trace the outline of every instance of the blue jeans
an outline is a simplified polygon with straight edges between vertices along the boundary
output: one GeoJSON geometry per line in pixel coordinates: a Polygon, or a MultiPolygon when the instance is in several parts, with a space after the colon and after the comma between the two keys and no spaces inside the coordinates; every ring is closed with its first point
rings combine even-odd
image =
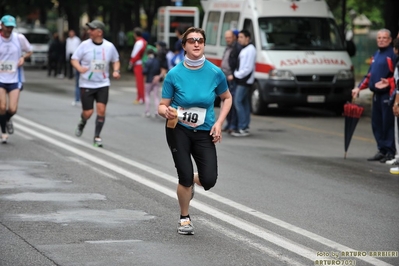
{"type": "Polygon", "coordinates": [[[80,95],[79,80],[80,73],[79,72],[75,70],[75,100],[76,102],[80,101],[80,95]]]}
{"type": "Polygon", "coordinates": [[[238,85],[236,86],[235,97],[233,98],[235,109],[236,109],[237,119],[238,129],[241,130],[247,129],[249,128],[250,118],[250,85],[245,86],[243,85],[238,85]]]}

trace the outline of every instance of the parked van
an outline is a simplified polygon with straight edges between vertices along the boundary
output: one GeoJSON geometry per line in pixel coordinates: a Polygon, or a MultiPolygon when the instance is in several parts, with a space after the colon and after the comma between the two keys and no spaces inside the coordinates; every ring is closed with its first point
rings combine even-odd
{"type": "Polygon", "coordinates": [[[255,78],[251,96],[251,106],[253,114],[265,114],[270,106],[276,104],[280,107],[301,106],[328,107],[341,115],[344,103],[351,99],[351,91],[354,87],[353,65],[346,49],[345,41],[337,26],[332,14],[324,0],[300,0],[296,1],[284,0],[202,0],[201,3],[205,13],[203,21],[203,28],[206,32],[206,41],[205,52],[207,59],[220,66],[222,57],[226,44],[224,38],[224,32],[229,29],[234,30],[248,29],[252,36],[252,41],[257,50],[255,78]]]}
{"type": "Polygon", "coordinates": [[[46,67],[48,63],[48,56],[49,44],[51,35],[49,30],[45,28],[41,27],[32,27],[34,28],[26,27],[18,27],[14,30],[24,35],[31,44],[33,52],[30,58],[25,61],[26,66],[31,66],[46,67]]]}

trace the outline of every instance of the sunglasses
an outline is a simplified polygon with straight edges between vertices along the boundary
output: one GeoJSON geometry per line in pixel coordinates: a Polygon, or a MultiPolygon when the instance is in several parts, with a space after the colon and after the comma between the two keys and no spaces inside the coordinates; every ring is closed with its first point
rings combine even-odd
{"type": "Polygon", "coordinates": [[[188,38],[187,37],[186,42],[190,44],[195,44],[195,42],[199,42],[197,43],[202,44],[205,42],[204,39],[205,38],[188,38]]]}

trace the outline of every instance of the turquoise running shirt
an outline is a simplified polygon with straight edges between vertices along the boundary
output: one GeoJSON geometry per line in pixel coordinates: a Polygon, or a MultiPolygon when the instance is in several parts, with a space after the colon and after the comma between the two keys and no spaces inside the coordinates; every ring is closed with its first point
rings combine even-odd
{"type": "Polygon", "coordinates": [[[179,109],[179,124],[191,129],[204,130],[210,130],[215,122],[214,102],[217,95],[220,95],[227,91],[228,87],[227,81],[222,71],[215,65],[206,59],[204,65],[199,69],[189,69],[184,66],[182,62],[171,69],[167,74],[163,84],[162,94],[162,98],[167,99],[172,99],[171,104],[173,108],[179,109]]]}

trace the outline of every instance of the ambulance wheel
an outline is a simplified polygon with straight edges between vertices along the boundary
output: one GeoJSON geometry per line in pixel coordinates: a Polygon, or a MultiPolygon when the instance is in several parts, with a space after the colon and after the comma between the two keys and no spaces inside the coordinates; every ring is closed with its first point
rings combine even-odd
{"type": "Polygon", "coordinates": [[[251,100],[251,110],[253,114],[258,115],[265,115],[267,111],[267,104],[263,101],[261,97],[261,93],[259,89],[259,83],[255,82],[252,87],[251,100]]]}

